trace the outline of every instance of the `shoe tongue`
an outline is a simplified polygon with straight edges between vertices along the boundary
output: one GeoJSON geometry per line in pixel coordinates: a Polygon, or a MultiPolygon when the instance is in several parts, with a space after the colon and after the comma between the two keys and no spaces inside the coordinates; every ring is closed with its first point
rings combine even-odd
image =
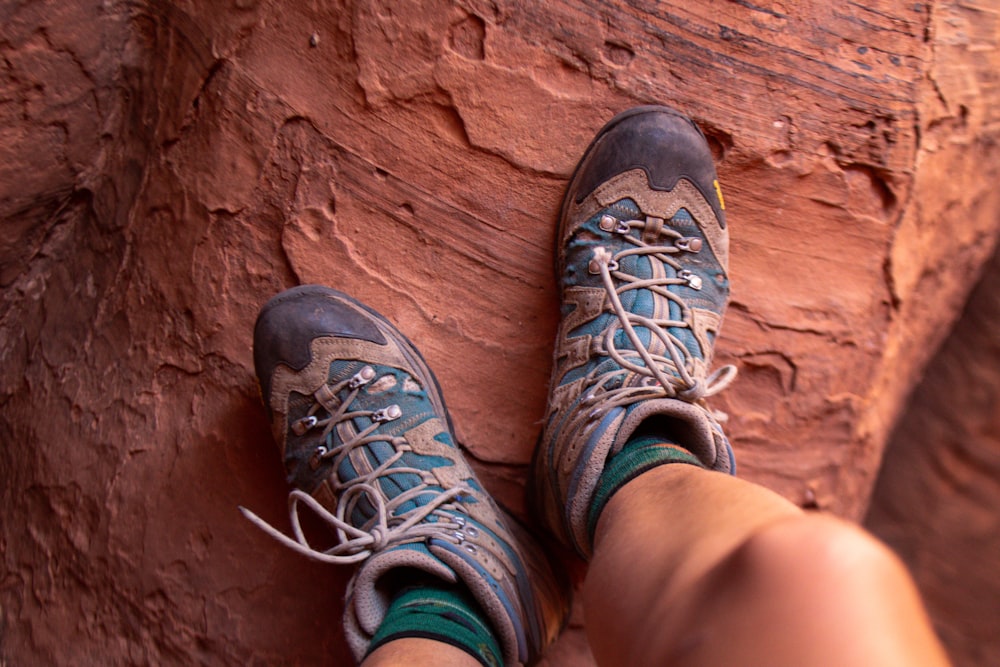
{"type": "Polygon", "coordinates": [[[458,582],[458,577],[454,570],[432,554],[423,542],[398,545],[372,555],[358,570],[351,585],[352,594],[358,623],[369,636],[373,634],[381,623],[397,590],[383,578],[386,574],[398,568],[416,569],[450,583],[458,582]]]}
{"type": "MultiPolygon", "coordinates": [[[[649,288],[628,290],[621,293],[622,304],[626,311],[642,317],[659,320],[683,321],[684,311],[678,302],[655,293],[649,288]]],[[[669,264],[661,261],[650,255],[638,254],[623,257],[619,265],[622,271],[640,280],[677,277],[677,270],[669,264]]],[[[683,345],[692,356],[704,360],[704,354],[690,327],[666,327],[667,332],[683,345]]],[[[669,285],[664,289],[676,295],[689,306],[704,303],[704,296],[688,285],[669,285]]],[[[645,327],[636,326],[635,330],[642,344],[654,354],[669,356],[663,343],[645,327]]],[[[624,330],[616,334],[615,343],[618,349],[635,349],[624,330]]],[[[677,217],[691,219],[682,208],[677,217]]]]}
{"type": "MultiPolygon", "coordinates": [[[[442,420],[431,421],[436,417],[426,391],[407,374],[397,369],[377,366],[375,380],[361,389],[349,407],[350,411],[371,412],[395,406],[399,408],[400,417],[380,423],[368,437],[405,438],[417,430],[447,445],[454,446],[442,420]]],[[[424,476],[416,472],[393,471],[399,469],[430,471],[436,468],[453,465],[451,461],[438,456],[425,455],[409,451],[391,465],[388,471],[372,480],[388,500],[424,483],[424,476]]],[[[376,439],[356,447],[339,465],[336,474],[343,483],[369,474],[397,455],[397,445],[387,439],[376,439]]],[[[375,506],[366,497],[359,497],[348,519],[355,525],[364,525],[376,516],[375,506]]],[[[427,502],[441,491],[440,487],[432,487],[393,510],[396,515],[403,514],[427,502]]],[[[353,431],[358,434],[373,425],[371,416],[360,415],[353,418],[353,431]]]]}
{"type": "MultiPolygon", "coordinates": [[[[676,302],[644,288],[625,291],[621,295],[621,302],[627,312],[643,317],[655,320],[663,320],[682,321],[683,313],[681,306],[676,302]]],[[[676,269],[647,255],[624,257],[621,262],[622,271],[640,280],[655,278],[676,278],[676,269]]],[[[646,327],[636,325],[634,329],[644,347],[655,355],[670,356],[663,342],[646,327]]],[[[701,349],[689,327],[666,327],[667,332],[676,339],[694,356],[702,358],[701,349]]],[[[619,350],[636,348],[623,329],[616,333],[615,344],[619,350]]],[[[665,289],[684,298],[689,298],[692,289],[682,285],[670,285],[665,289]]]]}
{"type": "MultiPolygon", "coordinates": [[[[381,475],[374,482],[384,496],[389,500],[424,483],[424,478],[418,473],[405,471],[393,472],[394,469],[421,470],[431,471],[436,468],[451,466],[453,462],[442,457],[406,452],[381,475]]],[[[387,441],[375,441],[359,447],[353,457],[342,462],[338,472],[341,479],[351,479],[358,477],[358,468],[373,470],[396,454],[396,447],[387,441]]],[[[431,500],[444,490],[438,485],[427,485],[420,494],[395,508],[393,512],[395,516],[400,516],[415,509],[431,500]]],[[[363,525],[376,516],[374,505],[365,498],[360,498],[349,518],[354,525],[363,525]]],[[[438,435],[438,439],[450,438],[446,432],[438,435]]]]}

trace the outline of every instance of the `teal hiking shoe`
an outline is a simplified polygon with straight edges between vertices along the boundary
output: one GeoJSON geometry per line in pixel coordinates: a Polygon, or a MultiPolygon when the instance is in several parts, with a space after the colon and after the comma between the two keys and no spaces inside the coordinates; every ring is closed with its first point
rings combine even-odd
{"type": "Polygon", "coordinates": [[[723,201],[707,141],[693,122],[669,108],[646,106],[620,113],[598,133],[573,174],[563,203],[557,240],[557,263],[562,319],[558,333],[546,415],[533,466],[534,505],[542,520],[560,541],[589,559],[595,518],[590,511],[598,482],[606,465],[640,426],[662,425],[706,468],[731,473],[736,469],[732,450],[715,415],[704,400],[728,385],[736,374],[731,365],[709,375],[714,345],[729,297],[728,240],[723,201]]]}
{"type": "Polygon", "coordinates": [[[398,587],[416,570],[448,582],[464,584],[492,622],[507,665],[532,662],[560,631],[567,613],[565,590],[539,549],[514,520],[501,511],[481,486],[458,448],[450,420],[434,376],[412,344],[383,317],[342,293],[320,286],[299,286],[275,296],[261,309],[254,332],[254,360],[261,391],[290,482],[291,537],[275,529],[247,510],[240,508],[251,521],[287,547],[322,563],[360,564],[349,585],[345,613],[346,637],[358,661],[365,655],[373,635],[383,621],[394,585],[398,587]],[[300,524],[300,511],[309,510],[330,528],[334,546],[320,549],[309,544],[300,524]]]}

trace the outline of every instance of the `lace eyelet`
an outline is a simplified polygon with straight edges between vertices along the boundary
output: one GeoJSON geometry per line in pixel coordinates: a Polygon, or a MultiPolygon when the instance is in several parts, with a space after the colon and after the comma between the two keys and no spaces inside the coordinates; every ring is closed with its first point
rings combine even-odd
{"type": "Polygon", "coordinates": [[[291,428],[294,434],[298,436],[302,436],[318,424],[318,419],[314,416],[311,415],[300,419],[292,423],[291,428]]]}
{"type": "Polygon", "coordinates": [[[703,243],[701,239],[697,237],[682,237],[674,241],[674,246],[683,251],[697,253],[701,250],[703,243]]]}
{"type": "Polygon", "coordinates": [[[686,269],[683,269],[677,273],[678,278],[685,280],[691,289],[700,290],[702,287],[702,279],[691,271],[686,269]]]}
{"type": "Polygon", "coordinates": [[[328,453],[328,449],[326,446],[320,445],[314,451],[309,461],[310,468],[314,471],[318,469],[323,462],[323,457],[328,453]]]}
{"type": "Polygon", "coordinates": [[[365,366],[352,377],[348,384],[349,389],[356,389],[372,381],[376,374],[374,368],[370,366],[365,366]]]}
{"type": "Polygon", "coordinates": [[[601,265],[605,263],[609,271],[617,271],[619,267],[618,262],[607,248],[602,246],[594,249],[592,258],[588,264],[588,271],[592,274],[597,274],[601,273],[601,265]]]}
{"type": "Polygon", "coordinates": [[[397,405],[393,404],[374,412],[371,417],[372,422],[382,423],[395,420],[402,416],[402,409],[397,405]]]}

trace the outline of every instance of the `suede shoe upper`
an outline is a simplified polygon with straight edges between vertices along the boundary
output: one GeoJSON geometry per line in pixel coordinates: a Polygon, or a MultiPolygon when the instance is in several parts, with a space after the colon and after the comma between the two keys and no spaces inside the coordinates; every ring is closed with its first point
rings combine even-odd
{"type": "Polygon", "coordinates": [[[587,516],[596,485],[606,463],[643,421],[658,418],[684,437],[682,443],[708,468],[728,472],[734,471],[733,453],[716,418],[703,400],[725,387],[736,373],[731,366],[709,374],[715,342],[729,298],[728,243],[724,206],[709,148],[700,130],[687,118],[665,107],[640,107],[618,115],[602,129],[584,155],[568,187],[561,214],[557,253],[562,319],[558,333],[546,417],[534,464],[534,497],[537,510],[555,536],[587,558],[591,548],[587,516]]]}
{"type": "Polygon", "coordinates": [[[566,616],[567,600],[544,556],[511,517],[502,512],[480,485],[455,442],[452,426],[435,378],[415,347],[384,318],[346,295],[321,286],[299,286],[276,296],[262,308],[254,333],[255,367],[292,489],[290,496],[291,538],[244,509],[244,514],[272,537],[305,556],[329,563],[361,563],[349,586],[344,627],[354,655],[361,660],[391,601],[390,572],[418,570],[450,582],[462,581],[489,617],[509,665],[531,661],[554,639],[566,616]],[[299,513],[304,508],[314,513],[331,529],[334,545],[323,549],[310,544],[300,524],[299,513]]]}

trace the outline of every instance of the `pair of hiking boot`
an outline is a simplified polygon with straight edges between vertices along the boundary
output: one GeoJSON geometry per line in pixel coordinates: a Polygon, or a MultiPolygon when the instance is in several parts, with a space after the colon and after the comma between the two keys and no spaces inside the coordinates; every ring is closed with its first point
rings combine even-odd
{"type": "MultiPolygon", "coordinates": [[[[414,345],[379,313],[327,286],[307,285],[276,295],[262,308],[254,332],[254,359],[264,401],[293,489],[290,496],[291,536],[285,536],[245,509],[243,513],[276,539],[310,558],[330,563],[359,564],[348,590],[345,618],[347,640],[359,660],[366,654],[391,602],[392,587],[383,584],[404,571],[464,586],[489,619],[506,664],[531,663],[560,632],[568,612],[568,593],[536,541],[492,500],[463,457],[436,378],[414,345]],[[298,521],[303,506],[331,527],[337,544],[327,550],[311,547],[298,521]]],[[[555,539],[588,559],[597,516],[614,491],[646,468],[637,464],[609,474],[609,463],[639,429],[668,432],[687,457],[706,468],[733,473],[733,451],[704,399],[725,387],[734,375],[731,366],[709,374],[713,349],[728,299],[728,240],[723,204],[710,151],[700,130],[687,117],[665,107],[639,107],[615,116],[596,136],[573,174],[562,206],[557,243],[557,266],[562,313],[543,429],[534,458],[529,493],[535,521],[555,539]]]]}

